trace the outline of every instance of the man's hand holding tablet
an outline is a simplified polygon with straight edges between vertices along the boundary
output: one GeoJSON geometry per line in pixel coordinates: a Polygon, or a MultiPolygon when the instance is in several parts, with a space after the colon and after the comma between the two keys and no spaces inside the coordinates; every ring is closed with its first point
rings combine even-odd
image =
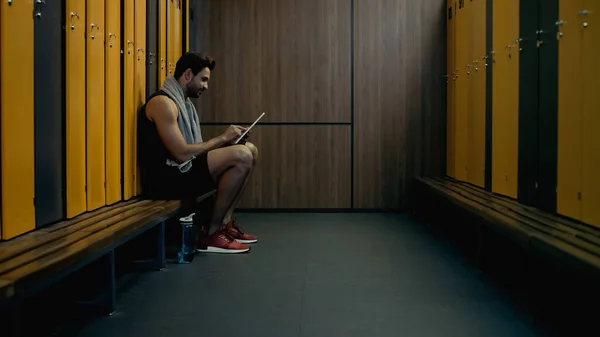
{"type": "Polygon", "coordinates": [[[242,144],[245,143],[245,140],[248,136],[249,132],[253,127],[265,114],[265,112],[263,112],[254,122],[250,127],[246,128],[239,127],[239,128],[244,130],[242,134],[233,142],[233,144],[237,144],[240,143],[241,140],[242,144]]]}

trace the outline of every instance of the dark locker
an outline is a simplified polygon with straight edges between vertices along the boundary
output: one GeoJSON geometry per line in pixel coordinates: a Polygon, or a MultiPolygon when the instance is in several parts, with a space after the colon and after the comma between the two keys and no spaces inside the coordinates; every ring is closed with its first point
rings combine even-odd
{"type": "Polygon", "coordinates": [[[63,187],[64,183],[63,119],[64,103],[64,45],[63,18],[65,13],[62,1],[48,1],[42,3],[36,2],[34,12],[35,25],[34,30],[35,37],[34,58],[35,75],[34,79],[35,121],[35,187],[36,223],[38,228],[62,219],[64,215],[63,187]]]}
{"type": "Polygon", "coordinates": [[[158,84],[158,57],[157,59],[159,40],[158,42],[159,34],[159,20],[158,22],[159,14],[159,2],[156,0],[147,0],[147,40],[146,45],[148,50],[147,57],[147,86],[146,95],[148,97],[154,93],[162,83],[158,84]]]}

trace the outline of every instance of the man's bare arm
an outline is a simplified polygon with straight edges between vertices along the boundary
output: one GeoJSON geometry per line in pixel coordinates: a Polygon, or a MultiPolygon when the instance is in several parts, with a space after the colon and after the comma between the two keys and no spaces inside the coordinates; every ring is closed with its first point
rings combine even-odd
{"type": "Polygon", "coordinates": [[[178,114],[176,105],[169,98],[162,96],[156,96],[147,104],[146,111],[147,117],[151,119],[156,125],[159,135],[167,149],[178,163],[181,163],[193,156],[198,156],[225,145],[230,141],[223,135],[198,144],[187,144],[177,124],[177,118],[178,114]]]}

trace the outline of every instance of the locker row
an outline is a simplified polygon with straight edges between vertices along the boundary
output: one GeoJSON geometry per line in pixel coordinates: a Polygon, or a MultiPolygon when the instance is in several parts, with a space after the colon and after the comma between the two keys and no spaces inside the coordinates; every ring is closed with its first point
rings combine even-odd
{"type": "Polygon", "coordinates": [[[181,0],[66,0],[62,1],[3,1],[0,6],[1,84],[1,237],[6,240],[41,227],[136,196],[140,192],[136,174],[136,112],[146,99],[174,70],[176,61],[189,46],[189,2],[181,0]]]}
{"type": "Polygon", "coordinates": [[[600,160],[600,138],[595,132],[600,126],[600,104],[597,93],[600,83],[600,1],[596,0],[494,0],[476,0],[456,1],[448,0],[447,5],[447,174],[461,181],[465,181],[532,206],[573,218],[595,226],[600,226],[600,160]]]}

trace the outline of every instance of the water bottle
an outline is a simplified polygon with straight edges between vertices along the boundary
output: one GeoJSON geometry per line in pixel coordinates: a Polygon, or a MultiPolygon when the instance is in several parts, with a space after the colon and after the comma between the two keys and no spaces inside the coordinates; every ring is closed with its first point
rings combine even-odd
{"type": "Polygon", "coordinates": [[[179,220],[181,225],[182,235],[182,239],[180,249],[178,252],[178,263],[183,264],[187,264],[192,262],[194,258],[196,247],[195,237],[193,221],[193,217],[196,213],[193,213],[185,217],[181,217],[179,220]]]}

